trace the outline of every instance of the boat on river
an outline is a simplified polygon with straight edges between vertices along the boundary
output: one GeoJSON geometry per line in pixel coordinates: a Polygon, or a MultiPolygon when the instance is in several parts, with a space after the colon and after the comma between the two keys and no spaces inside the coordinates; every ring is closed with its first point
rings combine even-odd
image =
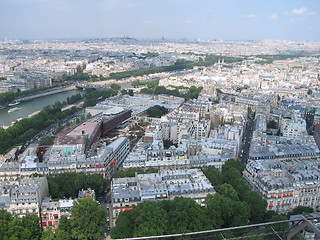
{"type": "Polygon", "coordinates": [[[8,113],[11,113],[20,109],[21,108],[15,107],[10,109],[9,108],[8,113]]]}
{"type": "Polygon", "coordinates": [[[8,104],[9,107],[15,106],[21,103],[17,101],[15,101],[13,102],[8,104]]]}

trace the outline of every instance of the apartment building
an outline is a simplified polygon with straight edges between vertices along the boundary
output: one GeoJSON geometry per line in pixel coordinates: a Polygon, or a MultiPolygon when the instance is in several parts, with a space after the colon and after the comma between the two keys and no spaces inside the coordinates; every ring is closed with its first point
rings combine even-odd
{"type": "Polygon", "coordinates": [[[291,118],[285,118],[282,120],[281,127],[281,133],[282,133],[284,137],[291,138],[298,138],[305,137],[307,134],[306,127],[306,123],[305,119],[303,119],[300,112],[298,111],[292,111],[291,118]]]}
{"type": "Polygon", "coordinates": [[[128,154],[130,150],[130,143],[127,137],[121,137],[106,146],[95,147],[95,153],[88,157],[83,151],[83,144],[58,145],[54,145],[51,150],[49,158],[47,162],[50,174],[54,175],[66,172],[73,172],[96,173],[102,174],[105,178],[110,179],[115,172],[128,154]]]}
{"type": "Polygon", "coordinates": [[[52,227],[55,229],[59,228],[58,227],[61,216],[66,216],[68,219],[71,215],[71,209],[73,205],[74,200],[72,199],[61,199],[57,201],[52,201],[51,198],[47,198],[43,200],[41,208],[41,215],[40,213],[41,219],[41,225],[44,230],[47,227],[52,227]]]}
{"type": "Polygon", "coordinates": [[[187,169],[183,170],[169,170],[151,174],[138,174],[134,177],[128,178],[116,178],[112,180],[111,191],[112,200],[110,210],[110,222],[113,227],[117,218],[121,211],[129,210],[140,202],[147,200],[157,201],[162,200],[169,200],[180,196],[194,199],[199,205],[204,206],[204,201],[208,194],[214,194],[215,190],[209,181],[205,176],[200,169],[187,169]]]}
{"type": "Polygon", "coordinates": [[[44,176],[40,178],[24,178],[16,181],[11,182],[5,181],[0,182],[1,187],[0,192],[0,207],[6,210],[12,214],[15,214],[19,216],[22,216],[26,214],[35,214],[39,216],[40,212],[41,203],[43,199],[49,195],[48,185],[47,180],[44,176]]]}
{"type": "Polygon", "coordinates": [[[281,213],[286,213],[299,206],[311,207],[316,210],[320,210],[320,192],[319,183],[320,177],[319,160],[257,160],[248,162],[244,171],[243,176],[252,187],[255,190],[265,199],[267,200],[268,204],[267,210],[272,210],[281,213]]]}

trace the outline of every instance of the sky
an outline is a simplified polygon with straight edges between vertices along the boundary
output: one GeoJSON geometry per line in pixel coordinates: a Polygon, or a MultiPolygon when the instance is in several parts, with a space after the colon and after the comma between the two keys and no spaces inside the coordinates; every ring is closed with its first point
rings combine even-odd
{"type": "Polygon", "coordinates": [[[99,38],[121,37],[126,36],[136,38],[156,38],[179,39],[186,38],[192,40],[196,39],[205,40],[260,40],[269,39],[315,41],[320,41],[320,0],[192,0],[0,0],[0,39],[56,39],[99,38]]]}

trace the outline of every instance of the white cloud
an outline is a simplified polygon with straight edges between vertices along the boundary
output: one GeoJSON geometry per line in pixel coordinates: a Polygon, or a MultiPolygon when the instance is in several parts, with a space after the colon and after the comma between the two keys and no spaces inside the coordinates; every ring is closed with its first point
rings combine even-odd
{"type": "Polygon", "coordinates": [[[192,24],[194,22],[191,20],[185,20],[184,23],[188,24],[192,24]]]}
{"type": "Polygon", "coordinates": [[[289,19],[290,24],[291,23],[295,23],[296,22],[295,18],[290,18],[292,19],[289,19]]]}
{"type": "Polygon", "coordinates": [[[252,19],[257,17],[256,14],[246,14],[248,15],[243,15],[240,17],[247,18],[251,18],[252,19]]]}
{"type": "Polygon", "coordinates": [[[146,24],[152,24],[156,22],[153,20],[144,20],[143,23],[146,24]]]}
{"type": "Polygon", "coordinates": [[[300,7],[302,8],[297,8],[292,10],[291,13],[296,15],[300,15],[303,14],[309,10],[305,7],[300,7]]]}
{"type": "Polygon", "coordinates": [[[311,11],[307,13],[310,15],[316,15],[318,13],[315,11],[311,11]]]}
{"type": "Polygon", "coordinates": [[[270,15],[269,18],[271,20],[277,20],[278,19],[278,15],[274,13],[275,14],[270,15]]]}
{"type": "Polygon", "coordinates": [[[205,12],[210,13],[214,12],[213,11],[213,9],[206,9],[205,12]]]}
{"type": "Polygon", "coordinates": [[[289,13],[287,11],[282,14],[284,15],[288,15],[289,13]]]}

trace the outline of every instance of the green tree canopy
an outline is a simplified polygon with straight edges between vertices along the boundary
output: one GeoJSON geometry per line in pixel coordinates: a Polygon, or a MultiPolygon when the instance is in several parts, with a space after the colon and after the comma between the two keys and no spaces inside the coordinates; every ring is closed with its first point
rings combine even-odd
{"type": "Polygon", "coordinates": [[[91,189],[95,190],[95,194],[98,196],[102,196],[106,188],[106,181],[101,174],[93,174],[87,175],[83,173],[64,173],[57,176],[51,177],[53,176],[47,176],[48,183],[49,187],[49,192],[52,198],[77,198],[79,190],[91,188],[91,189]]]}
{"type": "Polygon", "coordinates": [[[41,240],[54,240],[55,238],[54,229],[51,227],[46,227],[46,228],[42,233],[42,235],[41,240]]]}
{"type": "Polygon", "coordinates": [[[232,185],[225,183],[223,184],[219,187],[217,191],[221,194],[235,201],[239,201],[238,193],[237,192],[232,186],[232,185]]]}
{"type": "Polygon", "coordinates": [[[168,112],[168,108],[167,110],[165,107],[157,105],[154,106],[147,109],[148,118],[149,117],[151,117],[160,118],[160,117],[168,112]]]}
{"type": "Polygon", "coordinates": [[[31,239],[38,240],[41,238],[40,221],[39,217],[35,215],[32,215],[28,214],[24,216],[21,218],[17,216],[14,216],[9,213],[5,210],[4,209],[0,209],[0,239],[18,240],[23,239],[31,239]]]}
{"type": "Polygon", "coordinates": [[[200,206],[201,205],[196,204],[194,200],[189,198],[180,197],[176,197],[171,201],[162,201],[162,207],[167,213],[168,217],[167,221],[168,223],[167,228],[167,232],[172,233],[183,233],[203,230],[208,228],[210,224],[208,220],[205,215],[205,209],[200,206]]]}
{"type": "Polygon", "coordinates": [[[259,194],[253,191],[247,191],[244,196],[244,201],[248,203],[250,207],[250,210],[251,220],[256,221],[260,221],[265,218],[264,217],[266,213],[267,203],[267,201],[261,198],[259,194]]]}
{"type": "Polygon", "coordinates": [[[72,225],[71,232],[72,238],[83,240],[90,240],[101,239],[104,227],[106,223],[106,213],[104,208],[97,202],[89,198],[82,198],[76,200],[73,205],[71,209],[72,216],[71,227],[72,225]]]}
{"type": "Polygon", "coordinates": [[[160,207],[159,203],[150,201],[144,201],[144,202],[140,204],[138,210],[137,208],[136,213],[137,215],[134,224],[135,222],[135,230],[133,235],[134,237],[149,236],[160,235],[164,234],[167,226],[168,222],[167,212],[160,207]]]}
{"type": "Polygon", "coordinates": [[[115,83],[112,83],[110,87],[113,89],[117,90],[117,91],[121,89],[121,86],[115,83]]]}
{"type": "Polygon", "coordinates": [[[289,216],[294,215],[296,215],[306,213],[313,213],[314,211],[314,209],[309,207],[302,206],[298,206],[288,213],[289,216]]]}
{"type": "Polygon", "coordinates": [[[222,172],[215,168],[216,167],[210,166],[211,167],[201,169],[210,182],[214,187],[216,190],[223,182],[223,177],[222,172]]]}
{"type": "Polygon", "coordinates": [[[133,210],[120,212],[116,222],[116,226],[111,229],[111,234],[112,238],[128,238],[133,237],[134,233],[135,220],[137,215],[136,214],[136,209],[131,209],[133,210]]]}
{"type": "Polygon", "coordinates": [[[194,200],[188,198],[178,197],[173,200],[161,201],[145,201],[135,206],[130,210],[120,213],[117,219],[115,227],[111,231],[111,238],[131,238],[135,236],[147,236],[164,234],[179,233],[198,231],[210,228],[210,222],[205,213],[206,209],[197,204],[194,200]]]}
{"type": "MultiPolygon", "coordinates": [[[[229,198],[237,202],[245,202],[249,208],[249,216],[251,221],[264,221],[266,213],[267,203],[259,194],[254,191],[250,190],[248,185],[243,178],[242,175],[244,168],[243,164],[237,159],[231,159],[226,161],[222,168],[221,175],[213,168],[207,168],[203,169],[204,173],[208,178],[212,185],[214,185],[217,191],[224,196],[229,198]],[[222,175],[222,185],[214,184],[220,181],[222,175]]],[[[243,210],[245,212],[246,208],[245,204],[242,204],[243,210]]],[[[232,224],[229,221],[227,225],[232,224]]]]}
{"type": "Polygon", "coordinates": [[[9,224],[12,220],[12,217],[10,213],[3,209],[0,209],[0,239],[8,239],[8,232],[7,234],[9,224]]]}
{"type": "Polygon", "coordinates": [[[21,235],[22,239],[40,239],[41,236],[40,221],[39,217],[37,215],[33,215],[29,214],[22,217],[22,223],[23,229],[21,235]]]}

